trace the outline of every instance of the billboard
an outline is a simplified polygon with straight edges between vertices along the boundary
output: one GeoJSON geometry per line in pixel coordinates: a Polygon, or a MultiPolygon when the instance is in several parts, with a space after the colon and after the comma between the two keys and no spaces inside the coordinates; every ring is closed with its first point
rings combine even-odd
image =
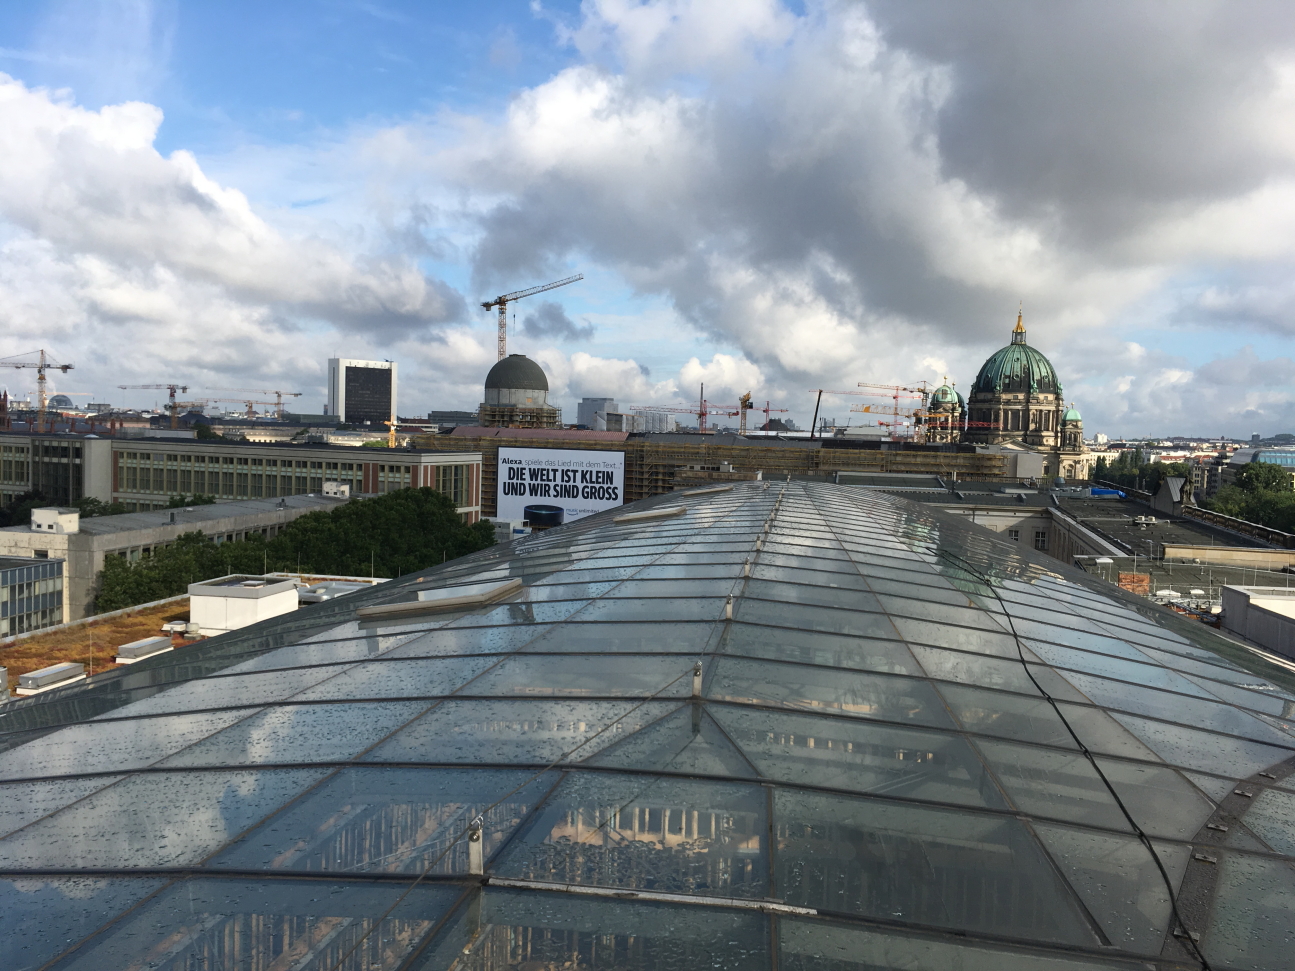
{"type": "Polygon", "coordinates": [[[499,447],[496,516],[501,519],[530,521],[532,526],[549,527],[563,524],[624,503],[625,452],[608,451],[499,447]]]}

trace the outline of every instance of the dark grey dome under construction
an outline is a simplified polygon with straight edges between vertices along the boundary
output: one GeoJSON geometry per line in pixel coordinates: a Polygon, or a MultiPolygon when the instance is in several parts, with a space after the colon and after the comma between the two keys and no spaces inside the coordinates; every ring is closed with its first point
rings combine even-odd
{"type": "Polygon", "coordinates": [[[745,482],[650,498],[0,708],[0,968],[357,971],[892,971],[1104,971],[1290,968],[1295,941],[1295,676],[1220,635],[957,517],[861,488],[833,484],[745,482]]]}
{"type": "Polygon", "coordinates": [[[521,354],[511,354],[491,367],[485,381],[485,389],[511,389],[549,391],[549,385],[545,373],[538,364],[521,354]]]}

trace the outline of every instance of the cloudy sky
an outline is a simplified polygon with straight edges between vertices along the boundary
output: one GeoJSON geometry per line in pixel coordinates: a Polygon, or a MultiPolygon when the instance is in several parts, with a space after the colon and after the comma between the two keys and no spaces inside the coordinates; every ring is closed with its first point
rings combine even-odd
{"type": "MultiPolygon", "coordinates": [[[[302,390],[304,411],[322,407],[327,356],[393,359],[401,364],[401,415],[475,407],[494,353],[494,322],[482,299],[582,271],[585,281],[518,303],[509,347],[540,360],[570,421],[580,396],[614,396],[623,404],[692,402],[702,381],[716,403],[749,391],[807,423],[815,389],[949,377],[965,389],[1024,307],[1030,341],[1050,356],[1090,433],[1247,435],[1295,430],[1295,10],[1289,2],[811,2],[759,0],[541,0],[467,4],[350,0],[48,0],[0,7],[0,358],[42,347],[76,367],[57,388],[123,404],[153,404],[155,393],[116,391],[116,384],[180,381],[194,387],[302,390]]],[[[30,371],[0,373],[12,393],[31,389],[30,371]]],[[[845,420],[850,399],[834,398],[824,411],[845,420]]]]}

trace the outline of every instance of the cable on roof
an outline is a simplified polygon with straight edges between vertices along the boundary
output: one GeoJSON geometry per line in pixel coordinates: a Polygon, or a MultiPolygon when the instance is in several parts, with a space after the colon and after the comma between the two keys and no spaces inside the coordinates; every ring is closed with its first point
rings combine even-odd
{"type": "Polygon", "coordinates": [[[1149,853],[1161,876],[1170,902],[1173,916],[1182,930],[1188,947],[1205,971],[1212,971],[1212,967],[1201,950],[1194,935],[1181,916],[1172,883],[1150,838],[1136,821],[1098,763],[1094,755],[1079,737],[1057,702],[1035,678],[1024,655],[1023,643],[1005,602],[989,578],[962,557],[943,549],[936,549],[936,554],[953,561],[979,579],[997,599],[1007,620],[1018,650],[1018,657],[1029,679],[1055,712],[1082,753],[1092,766],[1137,836],[1149,853]]]}

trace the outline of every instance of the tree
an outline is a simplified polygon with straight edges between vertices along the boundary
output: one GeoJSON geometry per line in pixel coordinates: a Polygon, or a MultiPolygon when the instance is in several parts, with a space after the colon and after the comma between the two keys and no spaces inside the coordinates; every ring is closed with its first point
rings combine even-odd
{"type": "Polygon", "coordinates": [[[1094,466],[1092,477],[1095,480],[1105,480],[1108,476],[1108,465],[1104,456],[1099,456],[1094,466]]]}
{"type": "Polygon", "coordinates": [[[494,544],[493,526],[485,521],[470,525],[462,522],[450,498],[429,488],[405,489],[369,499],[357,499],[332,510],[309,513],[287,525],[279,535],[269,540],[255,535],[244,541],[217,544],[198,532],[182,534],[175,542],[134,563],[110,556],[100,574],[96,608],[101,612],[182,594],[190,583],[230,574],[286,571],[361,576],[374,575],[394,577],[433,566],[494,544]]]}
{"type": "Polygon", "coordinates": [[[196,439],[201,440],[223,439],[224,436],[216,432],[210,427],[210,423],[205,421],[196,421],[193,426],[196,439]]]}
{"type": "Polygon", "coordinates": [[[106,502],[91,496],[86,496],[72,504],[79,510],[81,518],[90,518],[125,514],[128,510],[124,503],[118,502],[106,502]]]}
{"type": "Polygon", "coordinates": [[[32,509],[53,505],[52,501],[41,492],[33,490],[20,494],[8,508],[4,510],[4,514],[7,519],[5,525],[16,526],[28,525],[30,521],[30,514],[32,509]]]}
{"type": "Polygon", "coordinates": [[[1265,491],[1292,491],[1290,472],[1283,466],[1253,461],[1244,466],[1236,473],[1236,484],[1244,491],[1252,494],[1265,491]]]}
{"type": "Polygon", "coordinates": [[[169,497],[166,509],[170,509],[188,507],[198,505],[215,504],[217,500],[214,495],[210,495],[194,494],[190,495],[181,494],[169,497]]]}

